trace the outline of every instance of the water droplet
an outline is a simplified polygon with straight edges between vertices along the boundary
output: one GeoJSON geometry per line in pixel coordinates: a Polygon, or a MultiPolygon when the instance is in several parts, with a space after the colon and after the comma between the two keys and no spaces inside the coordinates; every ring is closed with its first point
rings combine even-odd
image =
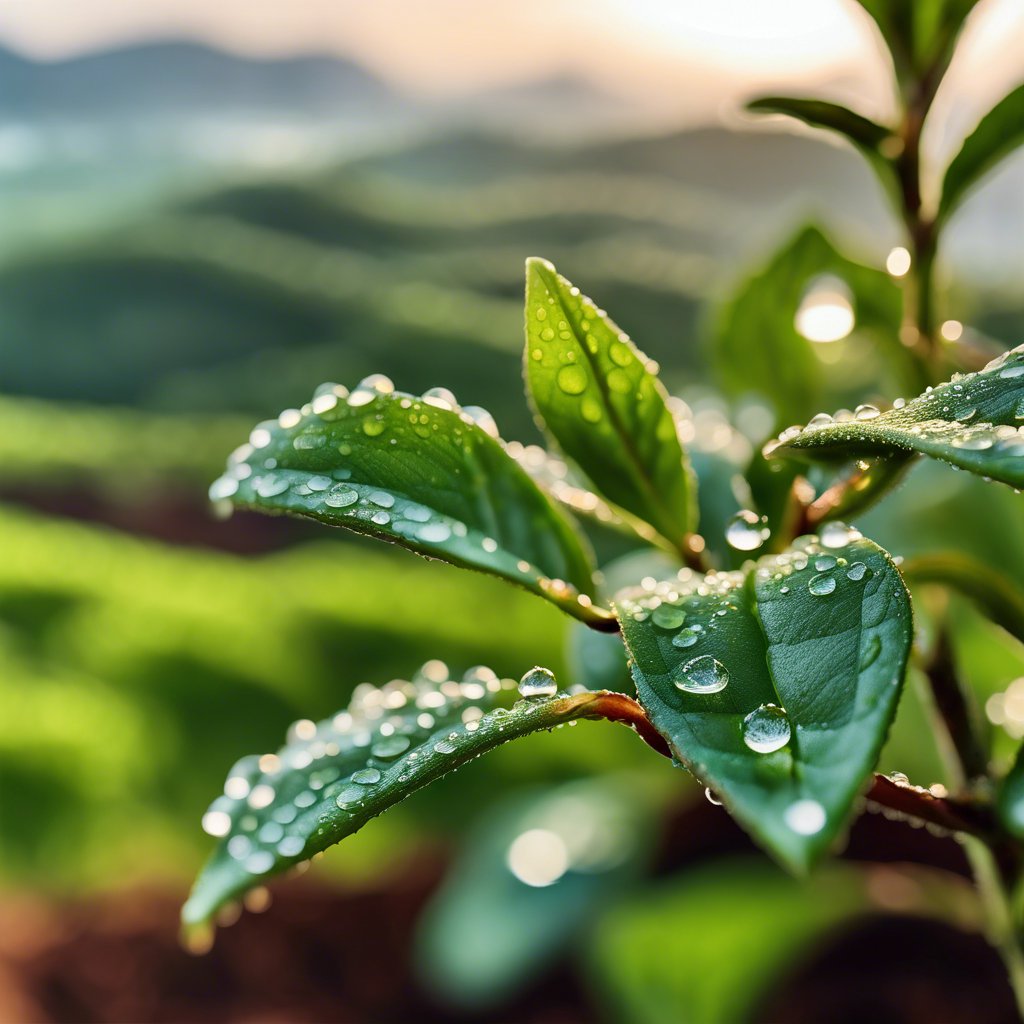
{"type": "Polygon", "coordinates": [[[832,416],[826,413],[818,413],[809,420],[805,429],[819,429],[823,427],[832,425],[834,423],[832,416]]]}
{"type": "Polygon", "coordinates": [[[855,412],[855,419],[859,421],[864,421],[876,418],[880,415],[880,410],[872,404],[863,404],[856,407],[855,412]]]}
{"type": "Polygon", "coordinates": [[[705,797],[708,802],[715,806],[722,806],[722,802],[709,787],[705,787],[704,792],[705,797]]]}
{"type": "Polygon", "coordinates": [[[399,735],[379,738],[371,747],[372,756],[385,760],[389,760],[398,756],[406,751],[410,745],[410,740],[407,736],[399,735]]]}
{"type": "Polygon", "coordinates": [[[359,498],[358,492],[352,488],[344,485],[337,485],[325,496],[324,501],[326,505],[336,508],[342,508],[350,506],[356,503],[359,498]]]}
{"type": "MultiPolygon", "coordinates": [[[[859,531],[839,521],[834,521],[825,524],[820,531],[820,540],[825,547],[834,549],[844,547],[856,540],[860,539],[861,535],[859,531]]],[[[831,566],[819,566],[819,568],[827,568],[831,566]]]]}
{"type": "Polygon", "coordinates": [[[769,753],[780,749],[790,741],[791,729],[787,714],[784,709],[773,704],[763,704],[745,717],[743,721],[743,739],[747,747],[758,753],[769,753]]]}
{"type": "Polygon", "coordinates": [[[1023,374],[1024,374],[1024,364],[1018,363],[1011,365],[1005,366],[1000,370],[999,375],[1000,378],[1015,378],[1023,374]]]}
{"type": "Polygon", "coordinates": [[[580,410],[583,418],[586,422],[593,423],[598,423],[602,418],[602,412],[600,403],[595,399],[588,397],[584,397],[581,402],[580,410]]]}
{"type": "Polygon", "coordinates": [[[566,395],[578,395],[586,390],[588,379],[586,371],[580,366],[575,364],[564,365],[559,371],[556,378],[558,386],[566,395]]]}
{"type": "Polygon", "coordinates": [[[347,784],[341,788],[335,796],[335,803],[339,809],[347,809],[354,805],[358,805],[367,795],[363,788],[357,784],[347,784]]]}
{"type": "Polygon", "coordinates": [[[557,682],[553,673],[549,670],[540,666],[536,666],[524,674],[518,683],[518,693],[525,698],[547,697],[554,695],[557,691],[557,682]]]}
{"type": "Polygon", "coordinates": [[[299,836],[292,835],[284,837],[278,844],[277,849],[278,853],[284,857],[292,857],[301,854],[305,846],[305,840],[299,836]]]}
{"type": "Polygon", "coordinates": [[[814,563],[815,569],[821,572],[833,568],[837,565],[837,560],[835,556],[831,555],[823,555],[816,558],[814,563]]]}
{"type": "Polygon", "coordinates": [[[447,524],[440,522],[432,522],[422,526],[415,532],[418,539],[427,543],[442,543],[450,539],[452,533],[451,529],[447,524]]]}
{"type": "Polygon", "coordinates": [[[726,527],[725,536],[728,544],[735,549],[741,551],[751,551],[759,549],[770,534],[764,524],[764,519],[750,510],[741,510],[730,519],[726,527]]]}
{"type": "Polygon", "coordinates": [[[710,655],[702,655],[687,662],[682,669],[683,677],[674,681],[677,688],[690,693],[711,694],[724,690],[729,680],[729,672],[723,664],[710,655]]]}
{"type": "Polygon", "coordinates": [[[867,566],[861,562],[856,562],[851,564],[847,571],[847,578],[853,581],[859,581],[863,579],[867,572],[867,566]]]}
{"type": "Polygon", "coordinates": [[[994,442],[990,437],[983,435],[966,436],[953,438],[952,446],[961,449],[977,451],[986,450],[992,447],[994,442]]]}
{"type": "Polygon", "coordinates": [[[694,646],[698,641],[703,630],[701,627],[695,626],[681,630],[672,640],[673,645],[679,648],[686,648],[694,646]]]}
{"type": "Polygon", "coordinates": [[[445,755],[454,753],[456,749],[455,744],[449,740],[442,740],[435,743],[432,749],[437,753],[445,755]]]}
{"type": "Polygon", "coordinates": [[[819,802],[811,799],[802,799],[796,801],[789,806],[784,813],[784,819],[787,826],[794,832],[801,835],[813,835],[821,831],[826,822],[825,810],[819,802]]]}
{"type": "Polygon", "coordinates": [[[383,419],[379,419],[374,417],[367,417],[363,422],[363,433],[370,437],[376,437],[383,433],[385,429],[385,425],[383,419]]]}
{"type": "Polygon", "coordinates": [[[237,492],[239,487],[239,482],[236,478],[229,476],[223,476],[219,478],[210,486],[208,494],[210,500],[215,502],[229,498],[237,492]]]}
{"type": "Polygon", "coordinates": [[[823,573],[813,577],[808,584],[808,589],[811,594],[817,596],[825,596],[834,592],[836,588],[836,580],[831,576],[823,573]]]}
{"type": "Polygon", "coordinates": [[[368,767],[354,772],[351,778],[351,782],[363,785],[373,785],[380,781],[381,773],[377,768],[368,767]]]}
{"type": "Polygon", "coordinates": [[[654,609],[651,617],[654,624],[660,628],[669,631],[678,629],[685,622],[686,612],[682,608],[669,604],[663,604],[654,609]]]}

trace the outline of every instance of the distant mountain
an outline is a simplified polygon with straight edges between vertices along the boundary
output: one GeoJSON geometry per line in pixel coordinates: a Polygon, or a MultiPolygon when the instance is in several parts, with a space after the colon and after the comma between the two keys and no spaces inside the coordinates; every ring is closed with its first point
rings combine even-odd
{"type": "Polygon", "coordinates": [[[152,115],[192,115],[201,113],[250,112],[262,114],[285,111],[322,116],[345,114],[411,102],[360,65],[334,56],[314,54],[278,59],[255,59],[231,54],[199,43],[182,41],[146,43],[52,62],[29,60],[11,51],[0,49],[0,117],[35,118],[87,117],[104,119],[141,113],[152,115]]]}

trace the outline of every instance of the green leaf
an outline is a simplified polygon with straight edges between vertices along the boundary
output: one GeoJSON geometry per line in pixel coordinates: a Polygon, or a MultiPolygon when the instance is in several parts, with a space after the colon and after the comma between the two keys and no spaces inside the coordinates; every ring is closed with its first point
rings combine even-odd
{"type": "Polygon", "coordinates": [[[913,80],[928,77],[933,80],[932,89],[936,87],[952,55],[953,45],[965,19],[978,0],[858,0],[859,4],[875,22],[892,56],[897,76],[906,89],[914,84],[913,80]]]}
{"type": "Polygon", "coordinates": [[[938,214],[939,220],[948,218],[984,175],[1024,142],[1024,84],[1009,93],[984,116],[974,130],[964,141],[960,149],[949,165],[944,177],[938,214]]]}
{"type": "Polygon", "coordinates": [[[1021,746],[1010,770],[998,786],[996,797],[996,809],[1002,824],[1016,839],[1024,839],[1024,746],[1021,746]]]}
{"type": "Polygon", "coordinates": [[[210,487],[211,500],[229,499],[234,506],[300,515],[393,542],[418,553],[502,577],[543,596],[577,618],[599,626],[611,622],[607,613],[591,606],[591,562],[583,542],[571,524],[506,452],[486,411],[459,407],[451,394],[438,388],[421,398],[397,392],[388,378],[375,374],[350,393],[341,385],[324,384],[304,408],[285,410],[277,420],[259,423],[244,446],[231,455],[226,473],[210,487]]]}
{"type": "Polygon", "coordinates": [[[908,559],[902,567],[902,575],[911,584],[938,584],[956,590],[972,600],[986,613],[987,617],[1024,643],[1024,596],[1016,585],[1007,577],[970,556],[960,552],[948,551],[908,559]]]}
{"type": "Polygon", "coordinates": [[[889,129],[839,104],[823,100],[799,97],[769,96],[759,98],[747,104],[747,109],[755,113],[783,114],[797,119],[812,127],[833,131],[845,138],[866,158],[889,197],[900,208],[900,190],[898,176],[890,159],[903,146],[898,136],[889,129]]]}
{"type": "Polygon", "coordinates": [[[685,570],[653,591],[641,589],[618,596],[616,603],[640,701],[678,759],[717,796],[752,835],[792,871],[803,872],[837,839],[863,782],[873,766],[895,711],[909,652],[912,630],[909,600],[901,578],[885,552],[853,531],[832,529],[825,537],[829,548],[808,537],[786,553],[748,564],[743,571],[700,576],[685,570]]]}
{"type": "Polygon", "coordinates": [[[959,375],[918,397],[882,413],[872,406],[863,406],[856,412],[836,419],[821,413],[803,428],[791,427],[765,447],[765,455],[789,454],[834,461],[876,456],[920,453],[1020,489],[1024,486],[1024,434],[1019,430],[1024,414],[1024,345],[991,361],[981,372],[959,375]]]}
{"type": "Polygon", "coordinates": [[[425,985],[442,996],[445,1002],[478,1012],[502,1002],[551,965],[551,959],[572,943],[605,906],[628,889],[656,838],[654,811],[658,803],[645,776],[604,776],[500,800],[481,817],[421,918],[416,943],[419,972],[425,985]]]}
{"type": "Polygon", "coordinates": [[[651,525],[677,548],[684,549],[687,535],[696,527],[696,490],[655,365],[636,349],[627,336],[599,309],[545,260],[534,258],[527,260],[525,377],[541,423],[567,457],[574,461],[607,499],[651,525]]]}
{"type": "Polygon", "coordinates": [[[761,395],[776,411],[779,423],[799,422],[819,405],[823,395],[823,371],[814,343],[797,330],[796,318],[809,291],[835,278],[846,289],[856,329],[876,332],[882,349],[891,354],[894,347],[904,350],[891,356],[895,360],[906,361],[906,351],[897,340],[902,304],[900,289],[884,272],[846,259],[816,226],[807,226],[796,233],[761,270],[744,280],[720,311],[714,333],[714,357],[719,379],[725,391],[737,397],[753,394],[761,395]]]}
{"type": "Polygon", "coordinates": [[[449,680],[442,664],[428,662],[412,682],[394,681],[380,688],[359,686],[348,709],[319,723],[306,720],[293,724],[287,745],[276,753],[243,758],[230,771],[223,794],[212,803],[203,820],[204,828],[221,840],[197,880],[181,915],[187,938],[200,947],[210,935],[209,925],[218,910],[267,878],[303,862],[362,828],[367,822],[407,796],[504,742],[582,718],[605,718],[645,727],[639,707],[627,696],[599,691],[554,693],[554,677],[544,670],[533,670],[540,682],[539,693],[507,707],[502,695],[516,685],[481,667],[469,670],[461,681],[449,680]]]}

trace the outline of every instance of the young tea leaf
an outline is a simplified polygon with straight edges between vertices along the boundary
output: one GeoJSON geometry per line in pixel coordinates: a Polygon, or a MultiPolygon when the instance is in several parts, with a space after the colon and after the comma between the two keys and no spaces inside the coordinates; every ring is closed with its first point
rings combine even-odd
{"type": "Polygon", "coordinates": [[[974,130],[964,141],[960,149],[947,168],[944,178],[938,216],[942,219],[947,218],[985,174],[1024,142],[1024,84],[1012,91],[984,116],[974,130]]]}
{"type": "Polygon", "coordinates": [[[591,560],[576,530],[504,449],[489,415],[483,410],[459,407],[453,395],[438,388],[421,397],[396,392],[388,378],[375,374],[350,392],[340,385],[324,384],[304,408],[285,410],[277,420],[259,423],[246,443],[231,456],[225,474],[211,486],[210,498],[264,511],[297,514],[394,542],[421,554],[500,576],[546,597],[577,618],[598,626],[611,623],[608,614],[592,606],[591,560]]]}
{"type": "Polygon", "coordinates": [[[187,939],[201,947],[211,935],[209,926],[218,910],[270,877],[307,860],[362,828],[367,822],[407,796],[506,741],[578,719],[603,718],[635,725],[652,745],[660,745],[634,700],[602,691],[556,692],[554,675],[538,667],[525,675],[519,685],[520,699],[509,708],[503,694],[516,686],[483,666],[469,670],[460,681],[449,679],[445,665],[430,661],[412,682],[394,681],[380,688],[359,686],[348,709],[318,723],[303,719],[292,726],[287,745],[275,753],[243,758],[230,771],[223,791],[203,817],[204,830],[221,840],[197,880],[181,915],[187,939]]]}
{"type": "Polygon", "coordinates": [[[906,403],[900,401],[885,413],[872,406],[861,406],[856,412],[833,416],[818,414],[803,428],[791,427],[765,447],[765,455],[788,454],[827,460],[848,460],[876,455],[923,454],[1020,489],[1024,483],[1024,345],[996,358],[979,372],[958,376],[906,403]]]}
{"type": "Polygon", "coordinates": [[[908,592],[887,554],[855,532],[834,524],[821,540],[805,538],[784,554],[747,564],[743,571],[700,576],[686,569],[653,591],[642,589],[620,595],[615,602],[631,659],[640,702],[677,757],[773,855],[792,870],[803,873],[835,841],[880,750],[896,708],[911,643],[912,626],[908,592]]]}
{"type": "Polygon", "coordinates": [[[525,375],[539,418],[562,451],[577,464],[607,499],[649,524],[680,550],[696,524],[695,486],[655,367],[611,320],[546,261],[534,258],[527,261],[525,375]]]}
{"type": "Polygon", "coordinates": [[[898,176],[889,158],[899,151],[901,144],[899,138],[890,129],[839,104],[823,100],[801,97],[770,96],[759,98],[749,103],[746,108],[754,113],[783,114],[797,119],[810,126],[835,132],[848,140],[868,161],[890,199],[900,208],[900,192],[898,176]]]}

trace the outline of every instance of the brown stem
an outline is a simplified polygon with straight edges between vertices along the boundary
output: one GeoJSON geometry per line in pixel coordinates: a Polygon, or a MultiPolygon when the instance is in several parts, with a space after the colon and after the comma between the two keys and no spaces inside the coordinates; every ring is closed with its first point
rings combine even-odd
{"type": "Polygon", "coordinates": [[[571,699],[576,702],[571,706],[578,712],[580,717],[599,718],[627,725],[635,731],[645,743],[661,755],[671,758],[672,754],[666,741],[654,726],[639,703],[631,697],[621,693],[603,690],[604,691],[587,691],[571,699]]]}

